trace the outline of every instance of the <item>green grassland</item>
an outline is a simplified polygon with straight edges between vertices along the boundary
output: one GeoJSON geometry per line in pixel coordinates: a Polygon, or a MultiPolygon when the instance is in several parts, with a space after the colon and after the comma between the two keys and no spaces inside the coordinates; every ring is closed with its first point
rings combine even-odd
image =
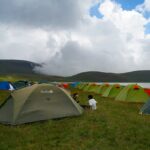
{"type": "Polygon", "coordinates": [[[36,81],[50,81],[48,82],[57,81],[61,81],[62,79],[62,78],[54,76],[39,75],[34,74],[30,75],[32,74],[13,74],[9,75],[7,74],[3,75],[5,74],[0,74],[0,81],[7,81],[14,82],[19,80],[23,80],[36,81]]]}
{"type": "Polygon", "coordinates": [[[12,74],[14,75],[0,75],[0,81],[7,81],[14,82],[20,80],[36,80],[40,79],[33,75],[18,75],[12,74]]]}
{"type": "MultiPolygon", "coordinates": [[[[86,110],[81,116],[77,117],[64,118],[62,119],[45,121],[27,124],[16,126],[4,125],[0,124],[0,150],[150,150],[150,116],[143,116],[138,114],[141,104],[129,104],[117,102],[110,99],[102,98],[98,95],[93,95],[98,102],[98,109],[95,111],[90,110],[86,110]]],[[[87,104],[87,97],[88,93],[79,92],[79,99],[81,104],[87,104]]],[[[72,92],[77,92],[73,90],[72,92]]],[[[0,97],[3,97],[7,95],[5,95],[0,97]]]]}

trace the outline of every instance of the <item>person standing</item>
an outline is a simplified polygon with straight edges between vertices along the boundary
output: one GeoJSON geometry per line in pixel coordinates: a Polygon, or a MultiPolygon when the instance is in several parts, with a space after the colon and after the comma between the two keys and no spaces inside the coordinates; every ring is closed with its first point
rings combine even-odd
{"type": "Polygon", "coordinates": [[[97,105],[97,102],[93,97],[92,95],[88,95],[88,99],[89,105],[92,110],[96,110],[97,108],[96,103],[97,105]]]}

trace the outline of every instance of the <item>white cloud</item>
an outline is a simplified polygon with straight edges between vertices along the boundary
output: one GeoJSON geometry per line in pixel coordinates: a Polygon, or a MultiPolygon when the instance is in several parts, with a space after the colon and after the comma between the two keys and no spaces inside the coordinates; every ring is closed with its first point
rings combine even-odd
{"type": "Polygon", "coordinates": [[[143,15],[138,12],[134,10],[129,11],[125,10],[122,9],[120,5],[109,0],[107,0],[100,6],[99,11],[104,15],[104,19],[109,20],[114,23],[115,26],[123,33],[127,33],[131,34],[136,37],[138,36],[138,38],[143,38],[144,34],[144,26],[147,22],[147,21],[143,16],[143,15]]]}
{"type": "Polygon", "coordinates": [[[144,13],[146,11],[148,11],[149,13],[150,9],[150,1],[149,0],[145,0],[143,4],[137,6],[136,9],[137,10],[144,13]]]}
{"type": "MultiPolygon", "coordinates": [[[[98,1],[96,0],[87,0],[86,2],[80,1],[73,2],[73,6],[71,1],[69,11],[73,10],[72,18],[70,20],[70,15],[66,19],[67,27],[63,23],[58,24],[58,18],[53,13],[52,21],[39,23],[39,20],[34,20],[26,26],[22,19],[17,20],[17,23],[21,21],[20,25],[13,26],[9,23],[14,17],[8,18],[6,22],[0,25],[0,40],[2,41],[0,44],[0,58],[23,59],[29,60],[45,64],[43,68],[38,68],[36,69],[48,74],[63,75],[71,75],[79,72],[92,70],[108,72],[122,72],[140,69],[149,69],[150,62],[145,64],[145,60],[148,60],[150,37],[144,34],[144,26],[148,21],[143,15],[136,10],[129,11],[121,9],[121,6],[116,3],[109,0],[104,0],[100,6],[99,11],[105,16],[101,19],[89,16],[89,8],[98,1]],[[75,22],[70,23],[75,17],[75,22]],[[45,26],[50,25],[50,28],[45,28],[45,26]],[[75,23],[79,24],[74,26],[75,23]]],[[[15,4],[17,4],[17,8],[27,6],[31,2],[23,0],[21,1],[15,0],[15,4]]],[[[45,4],[42,4],[41,11],[45,8],[45,4]]],[[[52,12],[54,12],[60,7],[55,7],[52,12]]],[[[61,6],[61,10],[65,10],[66,7],[61,6]]],[[[42,1],[38,1],[38,7],[42,1]]],[[[65,13],[61,15],[67,14],[65,13]]],[[[65,21],[65,17],[63,21],[65,21]]]]}
{"type": "Polygon", "coordinates": [[[45,54],[46,52],[47,46],[48,36],[47,32],[44,31],[40,29],[31,29],[13,28],[10,27],[8,28],[4,26],[0,26],[1,31],[0,38],[2,42],[0,44],[0,54],[1,58],[5,59],[9,58],[10,59],[20,59],[36,61],[44,59],[43,54],[43,50],[45,54]],[[37,54],[39,55],[36,55],[37,54]]]}

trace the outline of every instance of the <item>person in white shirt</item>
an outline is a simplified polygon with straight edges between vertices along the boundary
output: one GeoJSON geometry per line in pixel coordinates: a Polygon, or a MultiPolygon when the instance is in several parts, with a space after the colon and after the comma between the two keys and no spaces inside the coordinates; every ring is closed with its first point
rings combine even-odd
{"type": "Polygon", "coordinates": [[[88,95],[89,102],[88,100],[89,104],[89,106],[90,106],[92,110],[96,110],[97,108],[96,103],[97,105],[97,102],[93,97],[92,95],[88,95]]]}

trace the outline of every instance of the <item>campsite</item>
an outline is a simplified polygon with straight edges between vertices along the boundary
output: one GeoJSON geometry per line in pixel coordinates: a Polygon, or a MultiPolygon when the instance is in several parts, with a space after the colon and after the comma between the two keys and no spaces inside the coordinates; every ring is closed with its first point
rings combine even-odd
{"type": "Polygon", "coordinates": [[[150,150],[150,63],[149,59],[150,53],[150,0],[42,0],[0,0],[0,150],[150,150]]]}
{"type": "MultiPolygon", "coordinates": [[[[21,106],[20,115],[15,114],[20,118],[17,122],[3,122],[2,118],[6,118],[8,114],[14,114],[7,111],[6,115],[1,115],[1,114],[5,112],[1,110],[4,105],[1,106],[0,112],[0,138],[4,140],[0,140],[1,149],[4,150],[10,149],[14,150],[19,149],[23,150],[30,149],[38,149],[67,150],[65,149],[72,150],[80,149],[83,150],[94,150],[98,149],[102,147],[107,150],[113,149],[124,150],[132,149],[134,150],[149,149],[149,142],[150,134],[149,136],[150,116],[148,115],[141,115],[140,111],[144,103],[120,101],[114,99],[114,96],[117,95],[119,89],[129,89],[128,86],[123,87],[118,84],[111,85],[108,83],[100,85],[104,88],[99,88],[99,92],[94,93],[94,91],[98,91],[96,87],[101,84],[93,83],[69,83],[67,86],[67,83],[59,82],[57,87],[70,92],[69,98],[71,94],[76,92],[79,93],[79,98],[80,104],[87,104],[87,95],[93,94],[98,103],[97,106],[98,109],[94,111],[88,110],[80,110],[80,114],[70,115],[63,117],[63,115],[58,117],[52,117],[50,116],[42,119],[36,110],[36,109],[48,107],[50,111],[55,106],[49,107],[47,101],[45,106],[41,103],[45,98],[49,101],[47,96],[41,101],[42,96],[38,95],[35,102],[34,95],[39,93],[38,90],[47,95],[54,92],[58,93],[64,91],[54,91],[59,89],[55,89],[56,83],[53,86],[52,83],[37,84],[27,87],[21,87],[20,89],[14,90],[17,92],[12,92],[14,100],[13,101],[22,105],[20,102],[26,101],[26,97],[29,97],[27,92],[32,95],[26,104],[23,104],[26,106],[21,106]],[[19,96],[22,92],[25,96],[24,98],[19,96]],[[29,112],[26,116],[24,112],[29,112]],[[39,90],[42,88],[44,90],[39,90]],[[31,100],[33,98],[33,103],[31,100]]],[[[11,92],[11,90],[8,91],[4,90],[3,95],[1,91],[0,96],[1,100],[5,98],[7,98],[7,102],[1,101],[1,104],[3,104],[8,107],[9,100],[8,96],[11,92]]],[[[62,115],[61,109],[63,104],[59,104],[59,101],[57,101],[57,107],[53,113],[54,114],[58,115],[58,110],[62,115]]],[[[130,85],[129,87],[132,88],[133,92],[137,92],[139,90],[141,95],[141,87],[136,85],[137,86],[130,85]],[[133,88],[139,88],[138,90],[133,88]]],[[[69,105],[67,104],[63,110],[74,110],[73,108],[69,109],[69,105]]],[[[59,100],[59,95],[53,96],[59,100]]],[[[135,96],[131,90],[130,94],[135,96]]],[[[9,104],[9,111],[12,111],[9,104]]],[[[147,94],[146,99],[150,97],[147,94]]],[[[143,102],[143,95],[142,100],[143,102]]]]}

